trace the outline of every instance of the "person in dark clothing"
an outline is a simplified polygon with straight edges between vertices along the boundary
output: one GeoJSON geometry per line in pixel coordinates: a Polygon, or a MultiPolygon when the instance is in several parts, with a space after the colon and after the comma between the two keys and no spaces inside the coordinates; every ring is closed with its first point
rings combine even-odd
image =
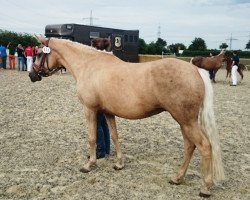
{"type": "MultiPolygon", "coordinates": [[[[209,69],[209,76],[211,80],[213,80],[215,76],[214,73],[214,69],[209,69]]],[[[213,57],[213,55],[214,54],[210,53],[210,57],[213,57]]]]}
{"type": "Polygon", "coordinates": [[[22,71],[25,71],[24,58],[24,54],[23,56],[24,49],[21,44],[18,44],[17,48],[18,62],[18,71],[20,71],[21,63],[22,65],[22,71]]]}

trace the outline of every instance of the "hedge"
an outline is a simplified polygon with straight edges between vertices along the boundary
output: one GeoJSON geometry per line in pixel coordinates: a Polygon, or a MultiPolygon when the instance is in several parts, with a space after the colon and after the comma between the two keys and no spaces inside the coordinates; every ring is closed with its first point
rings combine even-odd
{"type": "MultiPolygon", "coordinates": [[[[209,57],[210,53],[212,53],[214,55],[218,55],[220,52],[220,50],[212,50],[200,51],[196,51],[184,50],[182,55],[181,56],[191,57],[198,56],[209,57]]],[[[250,58],[250,51],[244,51],[238,50],[237,53],[238,51],[238,56],[241,58],[250,58]]],[[[230,50],[226,50],[226,54],[224,55],[228,56],[232,56],[232,51],[230,50]]]]}

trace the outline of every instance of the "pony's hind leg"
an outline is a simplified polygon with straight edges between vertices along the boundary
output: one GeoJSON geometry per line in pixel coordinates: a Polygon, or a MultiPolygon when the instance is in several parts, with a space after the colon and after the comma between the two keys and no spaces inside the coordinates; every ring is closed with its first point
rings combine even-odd
{"type": "Polygon", "coordinates": [[[244,75],[243,74],[243,70],[241,69],[237,72],[239,73],[241,77],[241,80],[240,83],[243,79],[244,75]]]}
{"type": "Polygon", "coordinates": [[[195,148],[195,146],[186,136],[182,131],[184,142],[184,159],[182,164],[179,170],[175,176],[170,179],[169,183],[177,185],[181,184],[183,180],[185,175],[191,159],[195,148]]]}
{"type": "Polygon", "coordinates": [[[120,170],[124,168],[124,155],[122,153],[119,142],[118,141],[118,135],[116,126],[115,117],[116,116],[105,114],[110,131],[111,135],[111,138],[114,144],[116,150],[117,156],[117,162],[114,167],[115,170],[120,170]]]}
{"type": "Polygon", "coordinates": [[[201,164],[203,176],[204,176],[204,183],[201,188],[200,192],[200,196],[204,197],[208,197],[211,195],[210,190],[210,189],[213,184],[213,180],[212,161],[212,152],[211,145],[209,141],[203,133],[199,127],[197,122],[195,122],[188,125],[186,125],[182,126],[183,134],[196,146],[200,153],[202,158],[201,164]]]}

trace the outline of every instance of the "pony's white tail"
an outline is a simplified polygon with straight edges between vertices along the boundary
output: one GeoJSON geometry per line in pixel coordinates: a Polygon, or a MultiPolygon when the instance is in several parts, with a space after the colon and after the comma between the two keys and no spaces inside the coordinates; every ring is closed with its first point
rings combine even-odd
{"type": "Polygon", "coordinates": [[[194,57],[192,57],[190,61],[191,65],[192,64],[194,63],[192,62],[194,57]]]}
{"type": "Polygon", "coordinates": [[[206,70],[198,68],[199,72],[203,80],[205,87],[205,94],[202,107],[201,108],[200,112],[199,121],[201,128],[203,132],[209,140],[211,144],[212,150],[212,161],[213,175],[216,180],[224,180],[225,178],[224,170],[221,155],[220,145],[219,138],[216,127],[213,104],[213,90],[212,86],[211,81],[209,78],[208,73],[206,70]]]}

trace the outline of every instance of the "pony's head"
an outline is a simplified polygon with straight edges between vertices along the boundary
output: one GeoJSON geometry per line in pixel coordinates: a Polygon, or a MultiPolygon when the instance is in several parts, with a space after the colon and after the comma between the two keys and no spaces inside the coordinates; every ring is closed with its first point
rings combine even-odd
{"type": "Polygon", "coordinates": [[[41,81],[42,79],[42,77],[46,77],[51,75],[53,74],[63,67],[58,63],[57,54],[57,53],[49,48],[49,39],[47,39],[44,37],[40,36],[36,36],[37,39],[41,44],[37,52],[36,59],[32,66],[32,69],[30,73],[29,72],[29,76],[32,82],[41,81]]]}
{"type": "Polygon", "coordinates": [[[91,46],[99,50],[102,50],[111,51],[111,43],[110,39],[106,38],[96,38],[91,41],[91,46]]]}

